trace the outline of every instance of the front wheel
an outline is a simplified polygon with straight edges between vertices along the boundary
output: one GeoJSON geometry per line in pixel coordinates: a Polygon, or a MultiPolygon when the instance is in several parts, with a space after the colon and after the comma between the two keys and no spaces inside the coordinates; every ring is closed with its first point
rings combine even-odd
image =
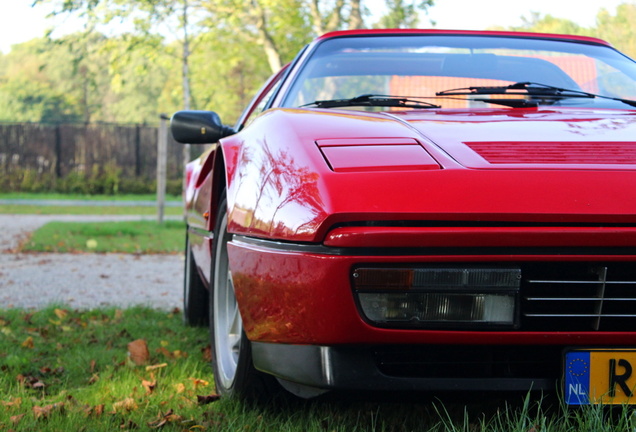
{"type": "Polygon", "coordinates": [[[225,200],[219,207],[215,232],[214,245],[214,255],[211,284],[209,315],[213,367],[217,392],[222,395],[244,399],[260,400],[270,396],[274,390],[275,380],[271,377],[257,371],[253,365],[250,343],[243,330],[243,324],[235,294],[232,276],[228,258],[227,245],[231,238],[231,234],[227,232],[227,218],[226,204],[225,200]]]}

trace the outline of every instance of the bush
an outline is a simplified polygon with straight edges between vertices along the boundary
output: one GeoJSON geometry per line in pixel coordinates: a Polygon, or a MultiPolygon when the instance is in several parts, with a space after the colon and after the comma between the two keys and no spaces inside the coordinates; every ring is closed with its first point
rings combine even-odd
{"type": "MultiPolygon", "coordinates": [[[[128,177],[122,174],[121,169],[112,165],[101,168],[95,167],[90,174],[74,171],[62,178],[57,178],[54,174],[46,172],[37,173],[37,170],[17,168],[7,172],[0,171],[0,192],[28,192],[37,193],[50,192],[87,195],[149,194],[156,192],[156,179],[146,177],[128,177]]],[[[167,179],[167,194],[174,195],[180,195],[182,190],[182,179],[167,179]]]]}

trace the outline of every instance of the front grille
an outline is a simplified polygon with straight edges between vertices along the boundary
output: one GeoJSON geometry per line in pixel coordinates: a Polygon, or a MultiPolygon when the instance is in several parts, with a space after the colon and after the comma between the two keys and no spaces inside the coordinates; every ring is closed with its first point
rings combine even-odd
{"type": "Polygon", "coordinates": [[[636,331],[636,263],[576,263],[529,263],[522,265],[521,306],[521,331],[636,331]]]}
{"type": "Polygon", "coordinates": [[[562,347],[554,346],[473,346],[427,345],[422,347],[414,346],[405,347],[393,346],[378,347],[373,353],[377,367],[384,375],[403,377],[436,378],[548,378],[556,380],[561,375],[562,347]]]}
{"type": "Polygon", "coordinates": [[[636,163],[636,142],[583,142],[579,141],[563,142],[466,142],[464,143],[491,164],[562,164],[593,165],[608,164],[615,165],[636,163]]]}

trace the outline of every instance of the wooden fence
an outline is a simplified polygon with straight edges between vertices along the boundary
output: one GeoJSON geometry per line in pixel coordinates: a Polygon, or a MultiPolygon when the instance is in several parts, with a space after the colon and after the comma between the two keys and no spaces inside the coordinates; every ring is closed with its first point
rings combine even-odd
{"type": "MultiPolygon", "coordinates": [[[[0,170],[9,173],[16,169],[27,169],[42,173],[48,172],[61,179],[72,172],[79,172],[88,175],[101,171],[106,166],[119,168],[122,176],[130,177],[151,178],[156,177],[158,127],[142,125],[94,124],[61,124],[57,125],[30,123],[0,123],[0,170]]],[[[178,179],[183,175],[183,147],[174,142],[168,133],[167,160],[167,179],[178,179]]]]}

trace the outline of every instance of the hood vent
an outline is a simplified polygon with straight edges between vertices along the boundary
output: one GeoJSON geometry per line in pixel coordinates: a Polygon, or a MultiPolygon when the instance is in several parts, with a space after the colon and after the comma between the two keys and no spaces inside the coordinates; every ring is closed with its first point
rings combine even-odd
{"type": "Polygon", "coordinates": [[[636,142],[536,142],[506,141],[504,142],[463,142],[470,148],[484,159],[491,164],[550,164],[573,165],[629,165],[636,164],[636,142]]]}

